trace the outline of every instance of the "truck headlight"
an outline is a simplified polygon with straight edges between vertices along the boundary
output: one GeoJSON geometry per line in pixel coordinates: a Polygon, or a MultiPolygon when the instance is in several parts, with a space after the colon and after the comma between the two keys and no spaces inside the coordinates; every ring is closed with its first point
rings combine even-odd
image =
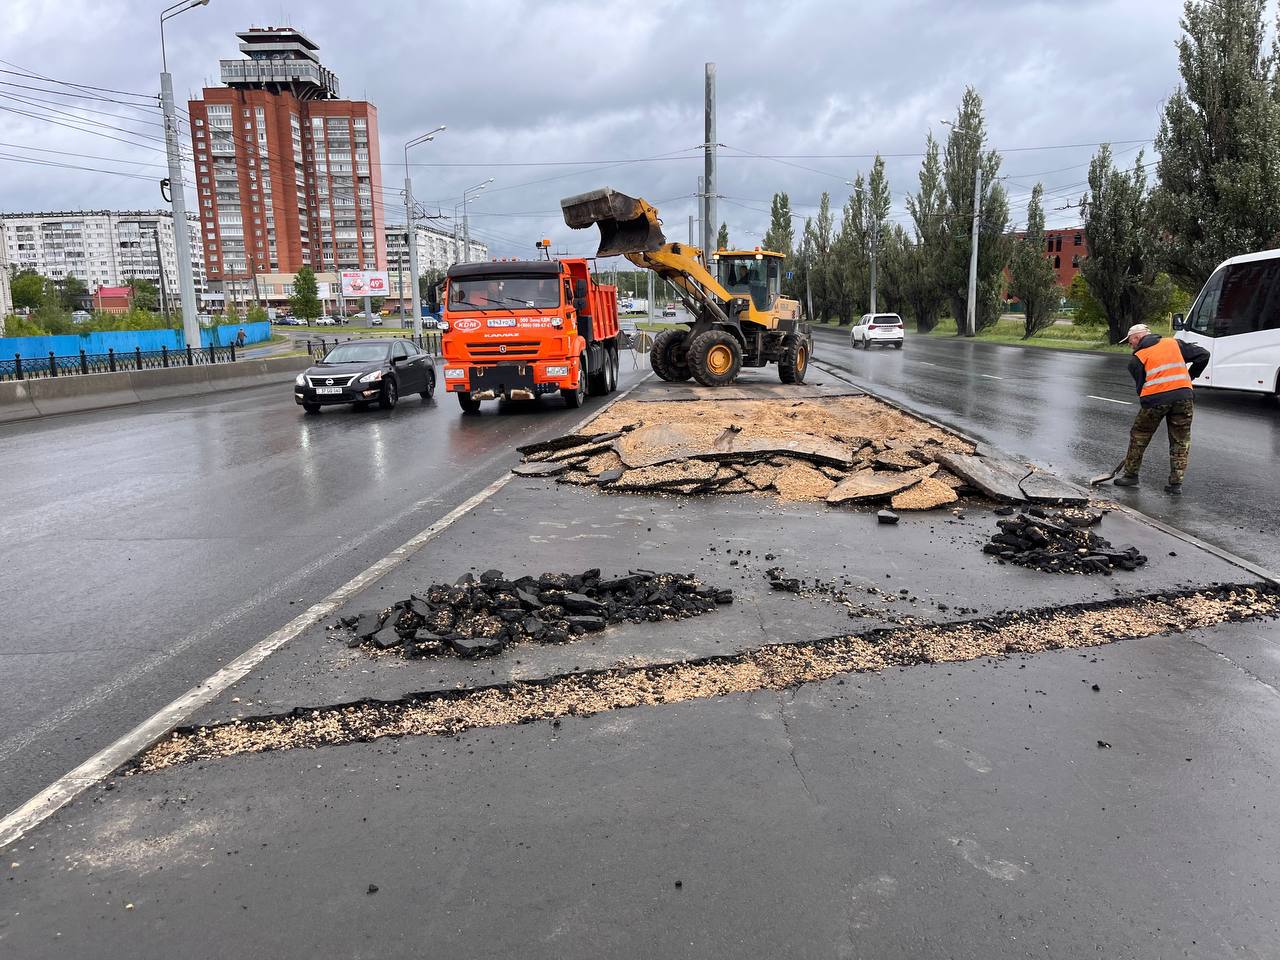
{"type": "Polygon", "coordinates": [[[448,321],[442,319],[435,322],[437,329],[444,330],[449,330],[449,325],[448,321]]]}
{"type": "Polygon", "coordinates": [[[546,375],[552,377],[560,377],[567,376],[569,371],[569,367],[561,365],[562,366],[546,366],[545,371],[546,375]]]}
{"type": "Polygon", "coordinates": [[[444,377],[447,379],[460,379],[464,378],[465,373],[463,369],[459,368],[444,368],[444,377]]]}
{"type": "Polygon", "coordinates": [[[359,378],[359,382],[364,383],[379,381],[383,378],[383,371],[379,369],[364,375],[359,378]]]}
{"type": "Polygon", "coordinates": [[[555,328],[562,328],[564,321],[562,317],[556,316],[551,319],[551,325],[555,328]]]}
{"type": "Polygon", "coordinates": [[[305,374],[300,373],[296,376],[295,381],[295,385],[300,386],[305,386],[306,383],[305,378],[305,374]]]}

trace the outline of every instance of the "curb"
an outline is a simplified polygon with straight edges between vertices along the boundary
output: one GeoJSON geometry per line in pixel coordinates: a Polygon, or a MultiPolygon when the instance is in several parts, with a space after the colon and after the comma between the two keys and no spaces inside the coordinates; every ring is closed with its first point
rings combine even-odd
{"type": "MultiPolygon", "coordinates": [[[[1203,540],[1147,515],[1136,509],[1109,498],[1106,502],[1116,510],[1235,566],[1274,586],[1280,587],[1280,575],[1216,545],[1203,540]]],[[[956,428],[916,411],[908,405],[889,400],[876,393],[868,387],[832,370],[829,365],[820,366],[826,373],[862,390],[879,401],[974,444],[1007,456],[1022,460],[1027,459],[1017,455],[1011,454],[985,441],[976,440],[956,428]]],[[[1088,492],[1091,500],[1098,499],[1095,492],[1075,484],[1070,484],[1088,492]]],[[[814,364],[819,365],[819,361],[815,359],[814,364]]]]}

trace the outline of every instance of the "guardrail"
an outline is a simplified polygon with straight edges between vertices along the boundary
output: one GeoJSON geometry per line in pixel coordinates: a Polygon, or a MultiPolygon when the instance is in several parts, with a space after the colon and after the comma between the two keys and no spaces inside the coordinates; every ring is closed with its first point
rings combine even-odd
{"type": "Polygon", "coordinates": [[[118,352],[110,348],[106,354],[89,354],[82,350],[77,355],[58,356],[51,352],[46,356],[24,357],[17,353],[11,358],[0,358],[0,381],[26,380],[176,367],[205,365],[233,362],[237,360],[235,344],[224,347],[211,346],[194,349],[190,347],[171,350],[163,347],[159,350],[144,351],[140,348],[118,352]]]}
{"type": "MultiPolygon", "coordinates": [[[[370,338],[349,337],[343,338],[335,337],[331,339],[320,337],[296,342],[304,344],[307,352],[316,360],[322,359],[327,353],[341,343],[354,342],[370,338]]],[[[410,334],[400,335],[400,338],[408,340],[413,343],[421,350],[438,359],[441,355],[441,335],[437,333],[425,333],[417,336],[410,334]]],[[[388,336],[397,336],[392,333],[388,336]]]]}

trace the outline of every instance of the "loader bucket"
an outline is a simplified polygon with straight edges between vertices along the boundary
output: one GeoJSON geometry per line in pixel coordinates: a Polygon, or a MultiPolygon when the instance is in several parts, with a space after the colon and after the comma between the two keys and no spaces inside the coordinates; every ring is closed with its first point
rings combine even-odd
{"type": "Polygon", "coordinates": [[[564,221],[572,229],[583,229],[595,224],[600,229],[600,244],[596,256],[604,257],[657,250],[666,243],[655,208],[643,200],[616,192],[611,188],[605,188],[563,199],[561,203],[564,221]]]}

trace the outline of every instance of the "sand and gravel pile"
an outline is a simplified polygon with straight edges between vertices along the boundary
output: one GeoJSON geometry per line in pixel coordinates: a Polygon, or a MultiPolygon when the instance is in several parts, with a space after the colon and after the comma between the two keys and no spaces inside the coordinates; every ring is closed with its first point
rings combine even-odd
{"type": "Polygon", "coordinates": [[[793,400],[625,401],[612,405],[590,424],[590,431],[520,447],[524,460],[515,470],[520,475],[554,477],[560,482],[618,491],[666,494],[766,494],[788,501],[824,501],[833,505],[887,505],[904,510],[925,510],[947,505],[974,491],[935,461],[943,454],[972,454],[972,444],[867,396],[793,400]]]}
{"type": "Polygon", "coordinates": [[[638,570],[616,577],[603,577],[597,568],[578,574],[551,573],[508,580],[500,570],[489,570],[477,577],[467,574],[453,584],[436,584],[389,607],[342,618],[329,629],[353,647],[394,651],[407,659],[450,655],[466,657],[492,656],[514,643],[561,644],[620,622],[652,622],[683,619],[709,612],[733,599],[731,590],[707,585],[688,575],[638,570]]]}

